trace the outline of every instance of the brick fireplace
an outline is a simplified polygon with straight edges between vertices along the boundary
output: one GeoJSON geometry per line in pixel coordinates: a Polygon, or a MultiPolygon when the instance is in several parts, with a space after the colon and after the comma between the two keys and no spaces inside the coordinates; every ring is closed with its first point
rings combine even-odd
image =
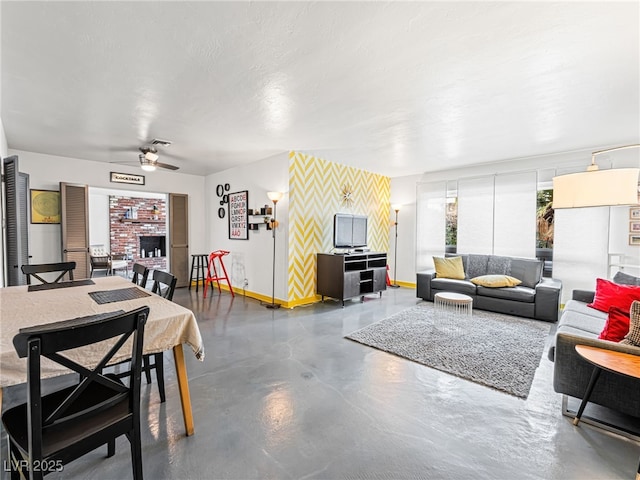
{"type": "Polygon", "coordinates": [[[113,255],[125,255],[129,262],[130,267],[135,263],[140,263],[151,269],[167,269],[166,226],[166,203],[163,199],[110,196],[109,201],[110,233],[110,250],[113,255]]]}

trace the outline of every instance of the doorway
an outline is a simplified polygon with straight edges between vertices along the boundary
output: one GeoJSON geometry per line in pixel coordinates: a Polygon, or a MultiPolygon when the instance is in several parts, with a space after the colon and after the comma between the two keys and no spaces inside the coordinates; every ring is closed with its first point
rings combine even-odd
{"type": "MultiPolygon", "coordinates": [[[[127,260],[129,273],[134,263],[140,263],[151,269],[168,270],[171,266],[169,245],[168,212],[168,195],[163,193],[121,190],[93,187],[89,187],[89,245],[104,245],[114,258],[127,260]]],[[[126,272],[122,269],[119,273],[126,272]]]]}

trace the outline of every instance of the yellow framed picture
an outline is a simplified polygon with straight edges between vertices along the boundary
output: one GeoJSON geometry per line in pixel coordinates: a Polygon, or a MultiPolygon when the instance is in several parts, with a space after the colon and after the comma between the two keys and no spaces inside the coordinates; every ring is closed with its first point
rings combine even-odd
{"type": "Polygon", "coordinates": [[[61,220],[60,191],[40,190],[30,189],[31,199],[31,224],[59,224],[61,220]]]}

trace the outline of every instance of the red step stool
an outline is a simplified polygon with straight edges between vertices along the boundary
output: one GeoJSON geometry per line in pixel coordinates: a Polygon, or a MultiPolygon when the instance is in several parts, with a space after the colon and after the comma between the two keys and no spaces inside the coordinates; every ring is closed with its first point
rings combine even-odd
{"type": "Polygon", "coordinates": [[[217,250],[210,253],[207,268],[207,277],[204,283],[204,298],[206,298],[208,283],[213,289],[213,281],[217,282],[219,293],[221,293],[220,280],[226,281],[233,298],[235,295],[232,286],[229,280],[227,272],[223,262],[222,258],[231,252],[224,250],[217,250]],[[224,276],[219,276],[215,260],[218,260],[219,265],[224,276]],[[213,277],[212,273],[213,270],[213,277]]]}

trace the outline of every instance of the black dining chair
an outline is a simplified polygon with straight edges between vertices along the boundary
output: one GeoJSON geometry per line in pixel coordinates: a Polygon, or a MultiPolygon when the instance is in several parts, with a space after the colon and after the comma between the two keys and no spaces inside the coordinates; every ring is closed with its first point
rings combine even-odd
{"type": "Polygon", "coordinates": [[[134,479],[143,480],[140,422],[140,386],[144,331],[149,311],[147,306],[129,312],[101,314],[21,329],[12,341],[19,358],[27,358],[27,402],[8,409],[1,417],[8,436],[12,480],[21,477],[39,479],[49,473],[62,471],[66,464],[107,443],[107,457],[115,454],[115,439],[125,434],[130,441],[134,479]],[[79,374],[78,383],[43,396],[41,392],[41,366],[42,356],[79,374]],[[102,369],[132,336],[131,351],[132,366],[127,386],[113,374],[102,375],[102,369]],[[66,355],[67,350],[99,343],[110,339],[116,342],[93,369],[66,355]]]}
{"type": "MultiPolygon", "coordinates": [[[[165,403],[164,373],[163,362],[163,352],[158,353],[143,355],[143,369],[146,377],[147,383],[151,383],[151,371],[155,369],[161,403],[165,403]]],[[[158,270],[153,270],[153,281],[152,292],[157,294],[168,300],[172,301],[173,295],[176,287],[177,279],[173,274],[158,270]]]]}
{"type": "Polygon", "coordinates": [[[21,267],[22,272],[26,275],[27,284],[31,285],[31,277],[35,278],[44,284],[57,283],[61,281],[66,274],[68,274],[70,280],[74,280],[73,272],[76,267],[76,261],[71,261],[69,262],[63,262],[43,264],[23,265],[21,267]],[[55,280],[49,281],[42,278],[39,274],[46,273],[59,273],[59,275],[55,280]]]}
{"type": "Polygon", "coordinates": [[[147,282],[149,273],[149,268],[139,263],[134,263],[132,270],[133,271],[132,282],[133,283],[144,288],[147,282]]]}

